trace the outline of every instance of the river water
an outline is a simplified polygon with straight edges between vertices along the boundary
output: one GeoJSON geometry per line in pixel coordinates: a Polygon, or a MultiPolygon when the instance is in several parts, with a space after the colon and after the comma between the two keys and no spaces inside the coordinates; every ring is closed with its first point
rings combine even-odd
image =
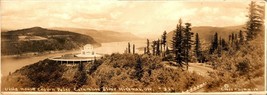
{"type": "MultiPolygon", "coordinates": [[[[64,52],[56,53],[40,55],[36,56],[20,57],[13,57],[7,56],[1,57],[1,76],[5,76],[9,74],[9,72],[12,73],[16,71],[16,70],[21,68],[27,65],[29,65],[45,59],[51,57],[56,56],[60,56],[66,54],[76,53],[80,53],[80,51],[68,51],[64,52]]],[[[147,44],[146,43],[145,40],[141,40],[137,41],[133,41],[115,42],[106,43],[102,43],[101,42],[102,46],[94,49],[96,53],[105,54],[120,53],[124,53],[124,50],[125,52],[127,45],[128,47],[128,42],[132,43],[131,44],[131,50],[132,48],[132,44],[136,44],[135,45],[136,50],[135,48],[136,53],[143,53],[143,50],[140,51],[136,48],[143,47],[147,44]]]]}

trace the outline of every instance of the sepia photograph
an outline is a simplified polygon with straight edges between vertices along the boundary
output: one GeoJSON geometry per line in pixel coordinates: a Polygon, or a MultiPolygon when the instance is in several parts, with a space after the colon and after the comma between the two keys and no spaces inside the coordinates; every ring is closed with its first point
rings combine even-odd
{"type": "Polygon", "coordinates": [[[16,94],[59,94],[63,95],[76,94],[184,94],[188,95],[193,94],[201,95],[206,94],[255,94],[266,95],[266,59],[265,16],[265,5],[266,1],[262,0],[0,0],[1,50],[1,89],[1,94],[5,95],[16,94]]]}

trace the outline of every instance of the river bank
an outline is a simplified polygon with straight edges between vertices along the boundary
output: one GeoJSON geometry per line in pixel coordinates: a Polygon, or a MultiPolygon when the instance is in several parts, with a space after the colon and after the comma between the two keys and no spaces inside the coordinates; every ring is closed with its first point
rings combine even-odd
{"type": "Polygon", "coordinates": [[[1,55],[1,58],[24,58],[36,56],[41,56],[50,54],[61,53],[72,51],[77,51],[80,49],[74,49],[72,50],[65,50],[53,51],[39,52],[33,52],[20,54],[12,55],[1,55]]]}

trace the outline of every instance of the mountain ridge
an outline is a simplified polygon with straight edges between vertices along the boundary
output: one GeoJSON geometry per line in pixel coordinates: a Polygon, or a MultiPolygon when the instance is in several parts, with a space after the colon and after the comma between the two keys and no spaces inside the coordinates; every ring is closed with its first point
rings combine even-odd
{"type": "Polygon", "coordinates": [[[80,28],[64,27],[52,27],[54,28],[50,28],[50,29],[70,31],[77,33],[83,34],[85,35],[89,35],[93,37],[97,42],[103,43],[108,42],[112,42],[125,41],[138,40],[143,39],[129,32],[120,32],[108,30],[104,30],[88,29],[80,28]]]}
{"type": "MultiPolygon", "coordinates": [[[[192,32],[194,33],[194,37],[196,33],[198,33],[200,38],[204,43],[209,42],[212,40],[213,35],[217,32],[219,37],[221,37],[225,39],[226,40],[228,40],[228,36],[233,33],[237,33],[241,30],[242,30],[244,35],[244,29],[245,25],[239,25],[235,26],[230,26],[222,27],[206,26],[196,26],[192,27],[192,32]]],[[[170,45],[173,36],[174,30],[167,33],[167,40],[170,45]]]]}

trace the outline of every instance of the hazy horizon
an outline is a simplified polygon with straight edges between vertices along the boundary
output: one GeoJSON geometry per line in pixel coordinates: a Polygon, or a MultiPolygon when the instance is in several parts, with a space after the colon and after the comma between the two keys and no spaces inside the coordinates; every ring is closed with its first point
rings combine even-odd
{"type": "Polygon", "coordinates": [[[146,38],[159,36],[162,32],[166,30],[168,32],[175,29],[177,23],[179,18],[183,18],[183,22],[188,22],[192,24],[192,27],[199,26],[211,26],[215,27],[236,26],[245,24],[246,21],[247,7],[250,2],[249,0],[245,2],[244,1],[228,0],[219,0],[215,2],[207,1],[201,1],[203,2],[195,1],[148,1],[105,1],[107,2],[99,1],[85,1],[79,0],[74,2],[72,1],[46,1],[42,0],[38,1],[24,0],[16,0],[12,1],[2,0],[1,3],[2,15],[1,27],[5,29],[17,29],[28,28],[37,26],[45,28],[57,27],[80,28],[84,29],[107,30],[115,31],[120,32],[129,32],[137,36],[146,38]]]}

